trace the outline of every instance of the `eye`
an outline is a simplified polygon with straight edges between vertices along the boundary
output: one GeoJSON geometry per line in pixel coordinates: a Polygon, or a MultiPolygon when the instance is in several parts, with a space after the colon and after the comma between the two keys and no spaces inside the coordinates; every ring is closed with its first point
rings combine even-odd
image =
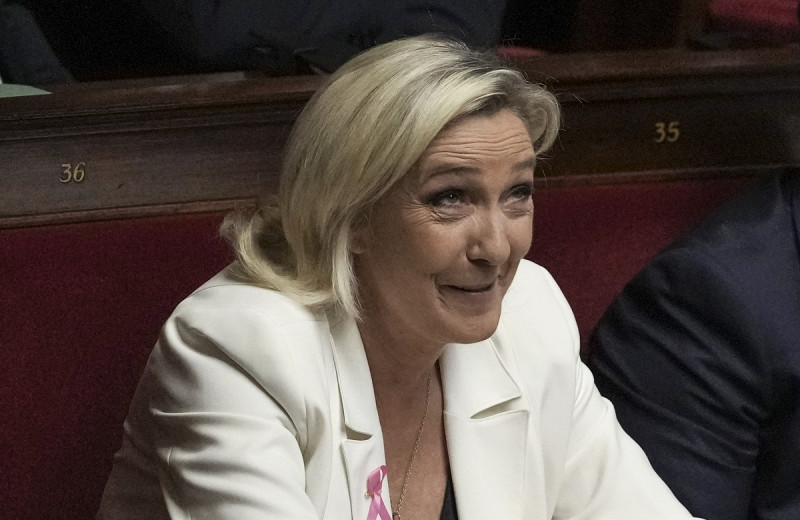
{"type": "Polygon", "coordinates": [[[465,193],[461,190],[453,189],[449,189],[437,193],[430,198],[429,204],[435,207],[443,207],[457,205],[465,201],[465,193]]]}
{"type": "Polygon", "coordinates": [[[510,198],[520,200],[527,200],[532,196],[533,192],[533,188],[532,184],[528,183],[525,183],[514,186],[510,191],[510,198]]]}

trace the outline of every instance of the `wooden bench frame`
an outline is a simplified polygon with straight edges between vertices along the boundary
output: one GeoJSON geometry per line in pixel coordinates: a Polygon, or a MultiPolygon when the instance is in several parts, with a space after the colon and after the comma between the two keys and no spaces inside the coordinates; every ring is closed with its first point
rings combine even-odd
{"type": "MultiPolygon", "coordinates": [[[[249,74],[232,73],[207,76],[163,78],[68,85],[54,88],[52,95],[0,100],[0,183],[0,228],[228,209],[252,198],[255,192],[275,190],[282,146],[297,113],[323,80],[314,76],[272,78],[249,74]]],[[[548,55],[512,63],[534,80],[547,84],[559,97],[564,109],[563,130],[554,150],[540,164],[539,186],[554,186],[746,175],[765,172],[800,162],[800,51],[793,47],[744,51],[687,52],[674,50],[597,54],[548,55]]]]}

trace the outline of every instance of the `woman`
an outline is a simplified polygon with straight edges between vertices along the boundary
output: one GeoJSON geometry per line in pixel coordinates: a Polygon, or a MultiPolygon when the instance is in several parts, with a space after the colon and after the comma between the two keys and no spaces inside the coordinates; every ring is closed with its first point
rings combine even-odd
{"type": "Polygon", "coordinates": [[[459,516],[462,520],[496,518],[684,519],[690,517],[655,475],[641,451],[618,427],[610,406],[597,394],[588,371],[579,361],[576,325],[565,300],[545,270],[522,259],[530,247],[533,213],[532,193],[534,161],[555,138],[560,111],[553,96],[487,57],[448,40],[415,38],[382,45],[354,58],[333,75],[300,115],[288,144],[278,202],[264,204],[256,213],[232,215],[223,226],[239,260],[182,302],[165,326],[136,393],[99,518],[376,519],[426,520],[459,516]]]}

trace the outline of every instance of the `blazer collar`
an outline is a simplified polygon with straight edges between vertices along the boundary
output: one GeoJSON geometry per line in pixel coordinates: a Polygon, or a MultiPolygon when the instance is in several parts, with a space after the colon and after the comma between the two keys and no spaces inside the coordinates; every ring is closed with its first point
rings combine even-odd
{"type": "MultiPolygon", "coordinates": [[[[367,479],[371,473],[385,464],[385,453],[369,367],[361,338],[355,320],[345,317],[331,322],[331,332],[334,360],[341,399],[345,435],[341,445],[353,519],[367,518],[372,498],[367,495],[367,479]]],[[[387,510],[391,510],[388,481],[384,480],[381,495],[386,504],[387,510]]]]}
{"type": "Polygon", "coordinates": [[[544,479],[541,448],[538,443],[532,441],[535,433],[531,431],[530,412],[524,401],[520,387],[498,353],[492,338],[476,345],[449,345],[440,363],[443,381],[445,404],[444,418],[450,466],[455,492],[459,519],[464,520],[480,520],[488,518],[545,518],[544,479]]]}
{"type": "Polygon", "coordinates": [[[350,318],[341,318],[331,326],[334,357],[344,416],[344,421],[348,429],[359,438],[363,438],[380,435],[381,429],[374,396],[374,391],[369,367],[361,337],[354,319],[350,318]]]}
{"type": "MultiPolygon", "coordinates": [[[[446,413],[466,418],[482,418],[503,410],[496,407],[521,397],[522,391],[495,350],[493,340],[489,340],[469,345],[452,344],[447,346],[440,362],[443,381],[446,413]]],[[[349,317],[332,322],[331,330],[338,383],[341,392],[345,426],[359,439],[382,434],[376,406],[369,367],[361,338],[355,321],[349,317]]]]}
{"type": "MultiPolygon", "coordinates": [[[[467,520],[491,518],[522,518],[525,507],[534,498],[523,492],[523,484],[529,489],[542,476],[526,475],[526,468],[531,460],[541,460],[541,453],[529,441],[529,411],[523,406],[521,389],[496,351],[493,341],[489,340],[471,345],[448,345],[441,359],[444,399],[444,417],[450,465],[460,519],[467,520]]],[[[367,476],[385,462],[384,446],[369,368],[356,322],[348,317],[331,323],[334,358],[341,398],[346,439],[342,443],[353,518],[366,518],[371,499],[365,496],[367,476]]],[[[385,480],[382,493],[387,509],[391,510],[388,484],[385,480]]]]}
{"type": "Polygon", "coordinates": [[[521,389],[514,380],[494,349],[493,341],[490,339],[479,343],[468,345],[451,344],[447,347],[440,362],[445,398],[445,412],[467,418],[480,417],[498,406],[521,396],[521,389]]]}

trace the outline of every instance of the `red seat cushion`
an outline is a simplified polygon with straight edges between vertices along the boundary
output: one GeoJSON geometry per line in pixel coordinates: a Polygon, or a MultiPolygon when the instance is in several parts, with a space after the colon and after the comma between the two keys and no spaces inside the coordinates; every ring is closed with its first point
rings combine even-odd
{"type": "Polygon", "coordinates": [[[800,34],[800,24],[798,20],[798,0],[711,0],[709,7],[709,17],[712,28],[717,30],[745,32],[764,41],[774,43],[783,43],[796,42],[800,34]]]}
{"type": "Polygon", "coordinates": [[[539,49],[509,45],[505,45],[498,48],[497,52],[500,57],[504,59],[515,60],[523,60],[541,57],[547,53],[539,49]]]}

